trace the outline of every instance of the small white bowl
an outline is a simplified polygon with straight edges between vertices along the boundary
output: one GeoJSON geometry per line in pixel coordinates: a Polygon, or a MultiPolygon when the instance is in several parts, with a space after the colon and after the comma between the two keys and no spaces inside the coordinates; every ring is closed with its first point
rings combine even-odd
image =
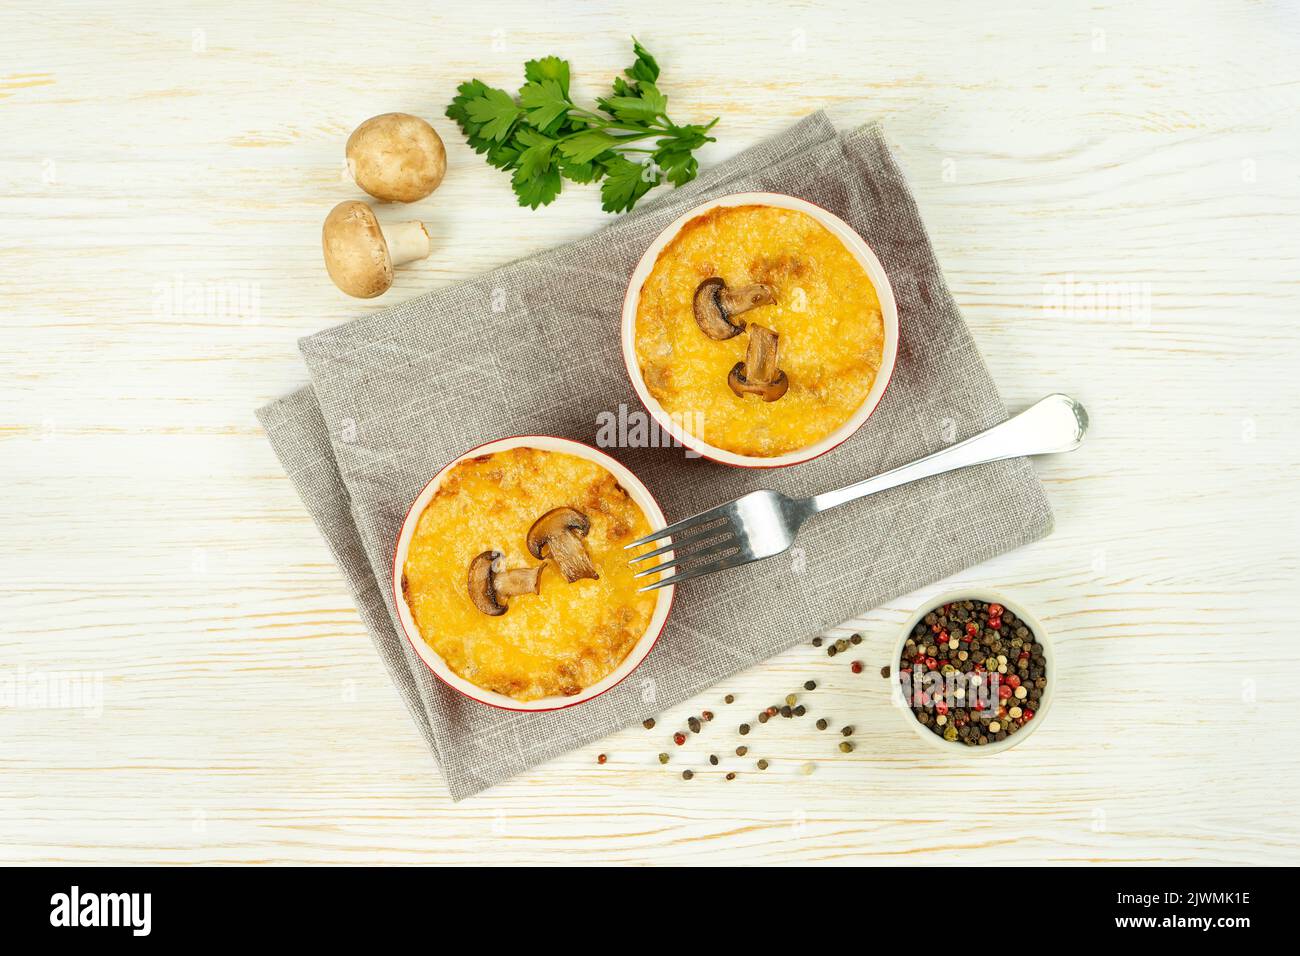
{"type": "Polygon", "coordinates": [[[603,679],[572,696],[553,696],[530,701],[521,701],[480,687],[455,673],[422,637],[402,592],[401,575],[418,521],[446,475],[455,465],[467,459],[520,447],[570,454],[597,463],[611,473],[645,515],[652,529],[664,528],[667,523],[660,507],[645,485],[627,468],[607,454],[581,442],[550,436],[531,435],[500,439],[470,449],[446,465],[429,481],[410,507],[395,545],[393,563],[393,595],[404,633],[416,652],[437,678],[455,690],[478,702],[502,709],[523,712],[556,710],[574,706],[593,699],[623,681],[649,654],[663,629],[672,606],[674,586],[667,586],[656,591],[657,603],[646,631],[619,665],[603,679]]]}
{"type": "Polygon", "coordinates": [[[1040,621],[1017,601],[991,589],[979,587],[969,587],[947,592],[927,601],[907,622],[894,646],[893,656],[890,660],[892,688],[891,699],[906,723],[931,747],[952,754],[988,755],[1003,752],[1022,742],[1040,727],[1049,709],[1058,677],[1051,643],[1040,621]],[[903,648],[915,627],[931,611],[943,605],[965,600],[977,600],[999,604],[1013,613],[1033,632],[1035,640],[1043,646],[1047,683],[1033,719],[1016,732],[1000,741],[980,746],[972,746],[956,741],[947,741],[919,722],[914,711],[904,696],[899,671],[899,661],[903,648]]]}
{"type": "Polygon", "coordinates": [[[717,198],[689,210],[667,227],[645,251],[631,277],[623,306],[621,330],[622,351],[629,378],[641,402],[662,429],[684,445],[706,458],[732,466],[756,468],[782,467],[811,460],[835,448],[854,434],[877,407],[892,377],[899,343],[899,322],[896,303],[888,275],[877,257],[860,235],[838,217],[816,204],[788,195],[772,193],[738,193],[717,198]],[[880,303],[884,327],[884,343],[880,367],[871,390],[853,415],[831,434],[809,446],[778,456],[746,456],[716,447],[688,432],[671,418],[648,390],[641,374],[635,348],[636,318],[642,288],[663,250],[690,221],[717,208],[746,205],[763,205],[803,212],[815,219],[841,241],[867,274],[875,288],[880,303]]]}

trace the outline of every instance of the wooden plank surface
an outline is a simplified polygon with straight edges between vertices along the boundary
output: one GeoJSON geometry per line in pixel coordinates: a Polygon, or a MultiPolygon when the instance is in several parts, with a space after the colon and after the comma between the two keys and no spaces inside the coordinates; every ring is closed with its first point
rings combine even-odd
{"type": "Polygon", "coordinates": [[[1281,3],[736,4],[663,3],[374,5],[12,3],[0,10],[0,524],[0,862],[684,862],[1297,862],[1300,827],[1284,805],[1300,774],[1293,719],[1300,696],[1287,673],[1297,587],[1297,273],[1300,266],[1300,17],[1281,3]],[[998,758],[941,759],[917,748],[878,675],[901,621],[933,592],[909,595],[846,626],[866,639],[847,660],[802,646],[673,712],[453,806],[364,633],[331,560],[253,418],[252,409],[305,380],[295,339],[595,229],[607,220],[591,189],[575,189],[539,213],[515,207],[504,176],[475,158],[441,112],[460,79],[517,85],[523,59],[555,52],[572,60],[579,95],[590,98],[627,62],[633,32],[659,56],[675,117],[723,119],[701,161],[710,165],[822,106],[844,127],[879,118],[911,181],[950,284],[1011,408],[1058,389],[1085,400],[1095,425],[1084,452],[1039,464],[1059,522],[1050,539],[962,574],[959,583],[1003,587],[1037,612],[1058,644],[1059,682],[1054,710],[1031,742],[998,758]],[[343,140],[360,119],[394,109],[428,116],[449,144],[446,184],[414,210],[434,231],[436,251],[377,302],[350,301],[330,286],[319,259],[318,225],[333,203],[359,195],[342,168],[343,140]],[[809,720],[771,723],[750,737],[751,756],[710,769],[707,753],[732,754],[738,721],[812,678],[814,714],[857,727],[858,751],[845,757],[809,720]],[[720,717],[685,749],[666,742],[685,717],[709,707],[720,717]],[[55,707],[34,693],[84,684],[83,707],[55,707]]]}

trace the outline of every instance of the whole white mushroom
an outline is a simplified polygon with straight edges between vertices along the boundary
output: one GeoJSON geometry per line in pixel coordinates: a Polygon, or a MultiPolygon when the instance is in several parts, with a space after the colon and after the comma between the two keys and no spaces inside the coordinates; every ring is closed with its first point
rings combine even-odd
{"type": "Polygon", "coordinates": [[[443,142],[431,125],[421,118],[405,113],[386,113],[367,119],[349,137],[346,147],[347,165],[357,185],[374,198],[387,202],[415,202],[431,194],[442,182],[446,169],[446,154],[443,142]]]}
{"type": "Polygon", "coordinates": [[[322,246],[327,271],[338,288],[354,297],[371,298],[381,295],[392,285],[395,268],[405,263],[427,257],[432,249],[430,237],[422,222],[414,221],[391,224],[380,224],[373,210],[364,202],[353,200],[340,203],[328,214],[322,229],[322,246]]]}

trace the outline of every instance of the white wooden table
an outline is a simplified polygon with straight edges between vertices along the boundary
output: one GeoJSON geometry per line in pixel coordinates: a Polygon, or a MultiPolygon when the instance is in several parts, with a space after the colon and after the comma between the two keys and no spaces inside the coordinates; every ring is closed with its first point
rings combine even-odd
{"type": "Polygon", "coordinates": [[[311,5],[17,3],[0,10],[0,485],[0,771],[0,861],[81,862],[1124,862],[1297,863],[1300,834],[1288,792],[1300,783],[1290,646],[1296,639],[1300,244],[1300,16],[1268,3],[951,4],[769,4],[747,1],[731,17],[694,2],[571,4],[571,13],[530,3],[311,5]],[[589,98],[628,62],[633,32],[660,58],[675,117],[723,117],[703,162],[712,164],[822,106],[845,127],[879,117],[910,178],[952,287],[1011,408],[1058,389],[1085,400],[1095,425],[1086,450],[1040,465],[1059,523],[1050,539],[962,574],[959,582],[1002,586],[1037,611],[1058,643],[1060,680],[1053,711],[1032,741],[996,759],[944,760],[918,749],[877,675],[902,619],[929,595],[910,594],[835,633],[862,632],[863,675],[805,645],[662,717],[654,733],[634,728],[459,805],[451,804],[349,601],[340,577],[253,417],[253,408],[305,381],[295,339],[595,229],[608,219],[585,188],[536,213],[515,207],[505,178],[472,155],[442,111],[456,83],[472,76],[515,87],[524,59],[555,52],[572,60],[578,92],[589,98]],[[414,210],[433,227],[437,251],[377,302],[350,301],[329,285],[319,257],[319,223],[333,203],[360,195],[343,174],[343,140],[360,119],[394,109],[430,117],[449,146],[446,184],[414,210]],[[807,720],[771,723],[748,741],[773,767],[724,783],[718,770],[682,782],[679,770],[735,748],[737,720],[812,677],[818,713],[857,727],[858,751],[846,757],[807,720]],[[689,749],[664,746],[671,731],[705,706],[721,716],[689,749]],[[86,684],[92,706],[59,707],[34,695],[59,686],[55,673],[86,684]]]}

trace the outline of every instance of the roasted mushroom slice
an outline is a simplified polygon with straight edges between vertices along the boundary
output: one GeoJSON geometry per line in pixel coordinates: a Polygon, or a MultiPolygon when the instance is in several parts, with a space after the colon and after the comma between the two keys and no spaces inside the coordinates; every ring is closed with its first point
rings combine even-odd
{"type": "Polygon", "coordinates": [[[745,328],[745,321],[733,322],[733,317],[757,307],[775,302],[775,294],[771,287],[763,284],[754,284],[730,290],[721,277],[713,277],[702,281],[695,291],[693,305],[695,318],[702,331],[711,339],[724,340],[733,337],[745,328]]]}
{"type": "Polygon", "coordinates": [[[535,521],[527,534],[527,546],[533,556],[539,558],[549,555],[567,581],[571,583],[584,578],[595,579],[599,577],[587,551],[583,540],[590,530],[590,521],[582,512],[570,507],[559,507],[548,512],[535,521]]]}
{"type": "Polygon", "coordinates": [[[507,604],[511,598],[528,593],[537,594],[542,566],[497,571],[496,567],[503,554],[497,551],[487,550],[475,557],[471,563],[468,576],[468,589],[470,597],[477,609],[490,616],[500,616],[508,610],[507,604]]]}
{"type": "Polygon", "coordinates": [[[766,402],[776,401],[786,393],[789,383],[785,372],[778,368],[779,335],[763,326],[752,323],[749,327],[749,338],[745,361],[736,363],[729,374],[728,382],[733,392],[742,398],[746,395],[756,395],[766,402]]]}

